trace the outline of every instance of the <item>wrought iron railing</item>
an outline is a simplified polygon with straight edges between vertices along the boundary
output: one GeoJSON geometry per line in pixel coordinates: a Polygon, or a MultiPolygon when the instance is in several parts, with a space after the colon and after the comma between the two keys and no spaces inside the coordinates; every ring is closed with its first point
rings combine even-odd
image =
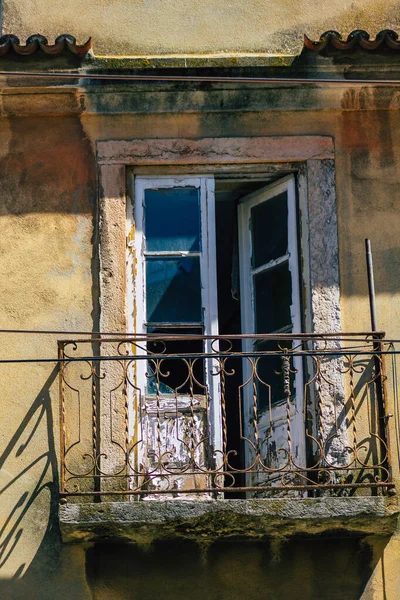
{"type": "Polygon", "coordinates": [[[385,362],[393,347],[375,334],[342,335],[281,335],[217,337],[158,335],[124,336],[59,342],[60,378],[61,496],[133,497],[151,499],[186,497],[242,497],[295,496],[332,494],[337,495],[384,493],[393,486],[389,452],[387,399],[394,381],[392,369],[388,375],[385,362]]]}

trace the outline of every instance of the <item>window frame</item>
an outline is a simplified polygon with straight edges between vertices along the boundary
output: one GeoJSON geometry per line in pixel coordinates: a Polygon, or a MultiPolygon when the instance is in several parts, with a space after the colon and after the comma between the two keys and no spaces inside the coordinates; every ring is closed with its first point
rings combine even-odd
{"type": "MultiPolygon", "coordinates": [[[[242,328],[246,334],[256,334],[256,317],[254,279],[256,273],[268,271],[287,260],[291,277],[292,291],[292,303],[290,307],[292,333],[301,333],[302,329],[300,289],[298,234],[297,219],[296,186],[295,177],[291,174],[267,185],[264,188],[242,198],[238,207],[238,220],[241,292],[241,316],[242,328]],[[259,267],[255,268],[251,267],[252,259],[251,209],[256,206],[273,198],[285,191],[287,192],[288,212],[287,224],[288,232],[288,249],[286,254],[259,267]]],[[[279,331],[263,332],[264,333],[279,333],[279,331]]]]}
{"type": "MultiPolygon", "coordinates": [[[[197,187],[200,191],[201,249],[200,256],[200,277],[203,320],[203,335],[211,337],[204,342],[204,352],[211,353],[212,336],[218,336],[218,312],[216,259],[215,226],[215,179],[209,175],[150,177],[132,175],[131,188],[133,192],[131,207],[127,206],[127,229],[130,240],[127,244],[132,250],[128,265],[128,272],[133,273],[133,265],[136,272],[136,277],[131,276],[128,288],[128,301],[132,311],[131,332],[146,334],[146,286],[144,242],[144,193],[146,189],[153,189],[181,187],[197,187]]],[[[210,392],[209,416],[208,423],[211,443],[218,468],[222,447],[222,418],[219,404],[215,400],[218,396],[219,381],[212,373],[216,366],[211,358],[205,361],[205,383],[210,392]]],[[[136,385],[144,389],[146,377],[146,361],[140,360],[136,366],[136,385]]],[[[137,347],[137,354],[144,354],[145,350],[137,347]]],[[[171,328],[176,327],[176,324],[171,324],[171,328]]],[[[187,324],[189,328],[194,324],[187,324]]]]}
{"type": "MultiPolygon", "coordinates": [[[[289,174],[240,199],[238,210],[238,222],[240,270],[241,323],[245,334],[258,334],[301,333],[305,324],[302,318],[302,309],[300,291],[300,263],[301,249],[298,242],[299,232],[297,214],[297,183],[294,174],[289,174]],[[268,271],[287,261],[291,284],[290,324],[279,330],[257,332],[256,327],[257,313],[254,276],[259,273],[268,271]],[[287,215],[286,219],[287,237],[287,248],[286,253],[257,267],[253,267],[253,244],[252,209],[278,196],[285,191],[287,195],[287,215]]],[[[290,407],[293,446],[295,450],[297,464],[305,465],[306,457],[306,443],[303,422],[304,407],[303,384],[304,379],[302,359],[296,355],[293,359],[293,381],[295,390],[290,407]]],[[[267,431],[272,439],[277,435],[279,428],[285,425],[287,417],[286,399],[282,398],[273,404],[270,397],[269,405],[259,409],[258,418],[258,431],[267,431]]],[[[250,437],[251,426],[253,414],[253,404],[252,390],[246,386],[243,393],[243,424],[245,437],[250,437]]],[[[242,343],[244,352],[252,352],[255,345],[254,339],[245,338],[242,343]]],[[[248,381],[253,376],[248,361],[244,359],[243,364],[244,381],[248,381]]],[[[246,464],[251,464],[255,458],[246,444],[244,452],[246,464]]],[[[245,476],[250,486],[255,484],[250,473],[245,476]]],[[[293,341],[295,347],[299,342],[293,341]]],[[[278,474],[275,479],[280,480],[278,474]]]]}
{"type": "MultiPolygon", "coordinates": [[[[147,332],[146,303],[146,277],[145,268],[147,255],[145,239],[145,190],[193,187],[200,190],[201,236],[200,252],[163,251],[151,252],[150,256],[200,256],[201,291],[204,335],[214,336],[218,334],[217,270],[215,206],[215,175],[203,176],[184,175],[180,176],[149,177],[133,175],[132,189],[134,193],[132,216],[134,235],[129,245],[133,249],[136,277],[133,281],[133,313],[135,319],[132,332],[143,334],[147,332]]],[[[241,288],[241,333],[255,334],[255,320],[252,257],[251,211],[253,207],[286,191],[288,211],[287,217],[288,245],[287,253],[277,261],[288,262],[292,288],[292,296],[290,308],[291,318],[291,332],[300,333],[302,328],[300,299],[298,235],[296,214],[297,210],[296,181],[293,174],[289,174],[240,199],[237,212],[238,226],[241,288]]],[[[219,396],[219,379],[211,374],[214,360],[208,358],[205,362],[206,384],[210,392],[209,425],[214,452],[218,458],[222,449],[222,417],[219,404],[216,400],[219,396]]],[[[260,427],[270,427],[269,422],[281,422],[285,415],[284,407],[281,403],[260,414],[260,427]]],[[[297,416],[294,434],[300,453],[299,462],[305,461],[305,442],[299,419],[303,412],[303,407],[293,406],[291,412],[297,416]]],[[[136,365],[136,385],[144,391],[146,378],[146,362],[142,360],[136,365]]],[[[301,361],[296,360],[296,387],[301,388],[302,372],[301,361]]],[[[186,323],[157,324],[157,328],[173,328],[194,326],[186,323]]],[[[244,411],[246,415],[251,408],[251,398],[246,387],[244,411]]],[[[243,339],[243,351],[252,352],[253,340],[243,339]]],[[[211,352],[211,340],[205,340],[204,352],[211,352]]],[[[138,348],[136,353],[145,354],[145,350],[138,348]]],[[[246,372],[246,360],[243,368],[246,372]]],[[[268,263],[267,268],[274,266],[268,263]]]]}
{"type": "MultiPolygon", "coordinates": [[[[168,252],[168,256],[172,255],[181,256],[195,255],[200,257],[201,300],[202,306],[204,335],[213,336],[218,335],[218,308],[217,291],[215,286],[216,276],[215,217],[214,177],[204,176],[188,177],[184,176],[176,177],[152,177],[134,176],[134,200],[132,212],[132,222],[135,232],[132,242],[136,267],[136,279],[132,281],[133,287],[133,309],[134,319],[132,331],[142,334],[146,333],[146,279],[144,266],[145,262],[145,236],[143,228],[145,214],[144,209],[144,195],[146,189],[172,189],[176,187],[194,187],[199,189],[200,195],[201,252],[168,252]]],[[[162,324],[166,329],[169,327],[194,326],[189,323],[162,324]]],[[[161,252],[151,252],[152,256],[166,256],[161,252]]]]}
{"type": "MultiPolygon", "coordinates": [[[[258,135],[260,136],[190,138],[186,137],[154,137],[100,140],[96,142],[96,158],[99,180],[98,192],[97,237],[99,272],[99,327],[100,331],[125,333],[133,330],[132,295],[125,292],[132,289],[131,282],[134,276],[131,248],[127,248],[127,242],[132,241],[132,221],[126,218],[132,211],[133,192],[132,175],[170,175],[219,173],[227,175],[262,178],[264,174],[297,174],[300,218],[299,222],[301,246],[301,293],[304,300],[305,330],[313,333],[338,332],[342,330],[342,317],[340,299],[338,217],[336,196],[334,139],[330,136],[318,135],[282,135],[278,136],[258,135]]],[[[119,465],[119,452],[115,444],[115,434],[111,434],[109,424],[112,417],[109,395],[101,390],[99,400],[99,409],[102,415],[100,426],[101,452],[107,455],[109,468],[119,465]]],[[[115,404],[114,409],[124,413],[124,405],[115,404]]],[[[117,369],[116,364],[110,371],[110,378],[117,369]]],[[[122,445],[124,433],[120,435],[122,445]]]]}

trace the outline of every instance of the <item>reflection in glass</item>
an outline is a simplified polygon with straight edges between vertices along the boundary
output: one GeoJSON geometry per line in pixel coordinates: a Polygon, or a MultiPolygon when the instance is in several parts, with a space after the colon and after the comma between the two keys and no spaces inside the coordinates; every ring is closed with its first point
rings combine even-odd
{"type": "Polygon", "coordinates": [[[145,225],[146,247],[147,252],[162,252],[185,251],[199,252],[201,248],[200,235],[200,192],[199,188],[183,187],[145,190],[145,225]]]}
{"type": "Polygon", "coordinates": [[[147,323],[202,323],[201,299],[200,268],[199,257],[169,257],[164,259],[147,257],[146,263],[147,323]]]}
{"type": "Polygon", "coordinates": [[[204,351],[202,339],[196,339],[196,336],[202,335],[203,331],[202,327],[196,329],[190,328],[155,328],[149,327],[147,332],[153,335],[157,333],[160,337],[147,342],[147,347],[149,354],[170,356],[168,358],[164,358],[156,364],[156,360],[149,360],[147,366],[147,394],[155,396],[157,387],[155,372],[159,366],[159,394],[187,394],[191,393],[204,395],[204,370],[205,362],[203,358],[192,358],[190,355],[201,356],[204,351]],[[187,336],[187,339],[172,340],[167,338],[172,335],[181,336],[187,336]],[[189,355],[184,358],[179,355],[189,355]]]}
{"type": "Polygon", "coordinates": [[[256,268],[285,255],[288,250],[288,240],[287,221],[288,217],[287,192],[283,192],[275,197],[255,206],[251,210],[251,215],[253,247],[252,266],[256,268]]]}
{"type": "Polygon", "coordinates": [[[256,333],[271,333],[291,324],[291,319],[290,308],[292,295],[291,282],[291,277],[288,263],[286,262],[254,276],[255,298],[256,324],[256,333]]]}
{"type": "MultiPolygon", "coordinates": [[[[281,402],[285,401],[283,376],[282,361],[282,357],[276,354],[282,353],[284,348],[292,348],[292,341],[288,340],[281,340],[277,341],[271,340],[261,340],[254,345],[257,352],[270,352],[275,354],[262,356],[257,363],[257,373],[259,380],[257,380],[257,402],[259,411],[263,411],[269,408],[269,402],[271,402],[271,407],[281,402]]],[[[290,383],[291,397],[294,397],[294,371],[293,360],[291,357],[290,362],[290,383]]]]}

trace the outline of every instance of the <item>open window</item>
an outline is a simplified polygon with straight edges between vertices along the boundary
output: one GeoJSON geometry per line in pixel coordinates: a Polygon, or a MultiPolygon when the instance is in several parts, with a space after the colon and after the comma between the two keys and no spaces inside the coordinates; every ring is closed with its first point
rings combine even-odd
{"type": "MultiPolygon", "coordinates": [[[[135,275],[132,281],[131,298],[132,332],[152,337],[136,347],[135,352],[147,359],[136,361],[133,378],[139,399],[132,404],[143,413],[132,436],[143,441],[134,462],[148,473],[157,474],[161,465],[170,473],[195,471],[192,463],[208,465],[203,472],[218,471],[224,463],[235,472],[234,485],[252,487],[262,483],[247,468],[254,462],[255,440],[262,440],[261,458],[267,470],[278,470],[285,457],[277,448],[293,452],[300,465],[304,460],[303,406],[296,405],[301,401],[302,371],[302,364],[291,364],[288,390],[283,389],[279,355],[290,342],[258,338],[260,334],[296,333],[301,331],[301,315],[295,179],[292,175],[275,181],[205,176],[152,178],[139,176],[134,179],[133,233],[129,244],[133,251],[132,265],[135,275]],[[215,339],[219,336],[243,335],[230,341],[232,352],[251,354],[272,351],[255,361],[244,358],[232,358],[229,376],[220,381],[221,364],[211,356],[225,343],[215,339]],[[291,436],[287,436],[288,392],[292,400],[290,404],[291,436]]],[[[164,477],[148,477],[155,489],[162,487],[164,477]]],[[[198,479],[188,486],[202,486],[198,479]]],[[[179,477],[173,485],[180,486],[179,477]]]]}
{"type": "MultiPolygon", "coordinates": [[[[289,176],[241,198],[239,204],[238,222],[240,271],[240,295],[242,331],[247,334],[292,334],[301,332],[301,315],[295,180],[293,176],[289,176]]],[[[305,448],[302,401],[303,367],[299,355],[287,363],[287,383],[282,375],[283,365],[281,353],[293,346],[297,341],[250,338],[245,337],[242,343],[244,352],[272,352],[254,360],[244,359],[243,380],[257,386],[256,399],[251,385],[247,384],[243,391],[243,432],[245,438],[263,440],[260,446],[261,461],[267,470],[267,477],[271,480],[268,469],[275,470],[278,481],[279,471],[292,457],[298,466],[304,466],[305,448]],[[257,423],[253,418],[256,409],[257,423]],[[287,427],[290,420],[290,433],[287,427]],[[292,401],[288,402],[288,395],[292,401]]],[[[245,465],[253,464],[257,449],[251,444],[244,444],[245,465]]],[[[246,483],[248,487],[261,484],[259,472],[255,476],[250,471],[246,483]]]]}

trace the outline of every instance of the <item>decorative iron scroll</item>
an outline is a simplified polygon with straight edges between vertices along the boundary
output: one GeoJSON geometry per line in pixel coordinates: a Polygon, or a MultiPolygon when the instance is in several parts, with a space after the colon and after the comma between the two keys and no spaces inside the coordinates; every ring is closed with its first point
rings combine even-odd
{"type": "Polygon", "coordinates": [[[311,493],[345,495],[381,489],[384,494],[392,485],[388,450],[387,377],[384,358],[391,346],[367,333],[356,336],[312,335],[238,336],[211,338],[200,336],[156,335],[59,341],[60,374],[61,496],[133,496],[156,500],[183,496],[213,497],[225,494],[249,497],[311,493]],[[170,352],[172,342],[178,342],[181,353],[170,352]]]}

